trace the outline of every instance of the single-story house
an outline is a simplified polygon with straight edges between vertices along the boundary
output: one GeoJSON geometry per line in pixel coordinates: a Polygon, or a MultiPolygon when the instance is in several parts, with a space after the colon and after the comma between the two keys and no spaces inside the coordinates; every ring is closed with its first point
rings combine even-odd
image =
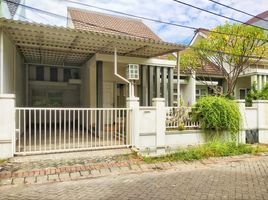
{"type": "Polygon", "coordinates": [[[0,66],[1,72],[0,81],[1,85],[0,93],[11,93],[16,95],[16,106],[30,106],[84,107],[125,107],[129,89],[127,82],[114,74],[114,54],[117,50],[118,74],[126,78],[127,64],[136,64],[140,65],[140,79],[134,82],[135,96],[140,97],[141,106],[151,105],[153,97],[165,97],[167,105],[173,106],[173,93],[174,83],[173,74],[177,62],[161,58],[159,56],[183,50],[186,46],[162,41],[154,32],[140,20],[78,9],[74,8],[68,8],[68,18],[67,27],[60,27],[1,18],[0,22],[1,30],[1,61],[0,66]]]}

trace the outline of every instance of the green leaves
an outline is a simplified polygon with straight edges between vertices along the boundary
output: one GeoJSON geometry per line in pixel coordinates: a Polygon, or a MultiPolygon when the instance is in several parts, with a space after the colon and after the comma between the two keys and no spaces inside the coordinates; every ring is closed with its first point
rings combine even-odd
{"type": "Polygon", "coordinates": [[[210,96],[209,96],[199,99],[195,106],[195,108],[192,113],[193,119],[193,120],[198,121],[199,121],[202,129],[207,130],[211,130],[215,132],[215,134],[222,131],[228,131],[233,135],[238,133],[240,127],[241,117],[239,109],[237,105],[234,101],[222,97],[210,96]]]}

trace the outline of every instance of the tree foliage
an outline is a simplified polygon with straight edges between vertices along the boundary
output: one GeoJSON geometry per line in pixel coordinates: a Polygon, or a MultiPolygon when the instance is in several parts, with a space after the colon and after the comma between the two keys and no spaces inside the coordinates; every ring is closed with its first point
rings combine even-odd
{"type": "Polygon", "coordinates": [[[254,27],[241,24],[231,24],[227,23],[217,27],[211,32],[207,32],[207,37],[198,41],[191,47],[182,53],[181,60],[181,67],[184,69],[196,70],[210,64],[216,64],[222,72],[227,84],[227,88],[226,95],[229,96],[233,95],[234,89],[237,82],[238,76],[245,70],[258,62],[267,55],[266,46],[268,38],[268,34],[263,31],[262,29],[254,27]],[[220,33],[228,33],[226,34],[218,34],[220,33]]]}

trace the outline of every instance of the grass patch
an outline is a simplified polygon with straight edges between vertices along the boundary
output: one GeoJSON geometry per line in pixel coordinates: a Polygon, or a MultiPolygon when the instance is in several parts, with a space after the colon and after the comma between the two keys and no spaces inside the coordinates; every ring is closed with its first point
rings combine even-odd
{"type": "Polygon", "coordinates": [[[235,142],[224,142],[212,141],[214,142],[209,142],[203,145],[195,146],[190,147],[185,149],[179,149],[175,152],[165,156],[155,157],[142,157],[143,161],[147,163],[165,162],[182,160],[188,161],[205,159],[211,157],[219,157],[230,156],[246,154],[256,154],[262,152],[266,152],[268,151],[268,147],[263,145],[236,144],[235,142]]]}

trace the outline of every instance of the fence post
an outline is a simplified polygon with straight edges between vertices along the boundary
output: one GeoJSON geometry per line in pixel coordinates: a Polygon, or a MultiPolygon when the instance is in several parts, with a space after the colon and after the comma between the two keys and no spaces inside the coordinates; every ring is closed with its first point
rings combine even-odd
{"type": "Polygon", "coordinates": [[[15,95],[13,94],[0,94],[0,158],[8,158],[13,157],[15,150],[15,95]]]}
{"type": "Polygon", "coordinates": [[[130,137],[131,142],[130,143],[132,146],[139,147],[139,98],[137,97],[128,97],[127,100],[127,108],[130,108],[131,110],[129,131],[130,137]]]}
{"type": "Polygon", "coordinates": [[[253,101],[253,106],[256,107],[257,107],[257,126],[259,134],[259,143],[261,143],[268,144],[268,101],[266,100],[255,100],[257,101],[253,101]]]}
{"type": "Polygon", "coordinates": [[[240,131],[239,131],[237,139],[239,143],[246,143],[246,132],[245,134],[246,129],[246,125],[245,121],[246,123],[245,108],[245,100],[236,100],[238,106],[240,111],[241,117],[241,124],[240,131]]]}
{"type": "Polygon", "coordinates": [[[156,154],[158,155],[165,154],[165,126],[166,116],[165,103],[165,99],[163,98],[154,98],[153,101],[153,106],[156,107],[156,145],[156,154]]]}

